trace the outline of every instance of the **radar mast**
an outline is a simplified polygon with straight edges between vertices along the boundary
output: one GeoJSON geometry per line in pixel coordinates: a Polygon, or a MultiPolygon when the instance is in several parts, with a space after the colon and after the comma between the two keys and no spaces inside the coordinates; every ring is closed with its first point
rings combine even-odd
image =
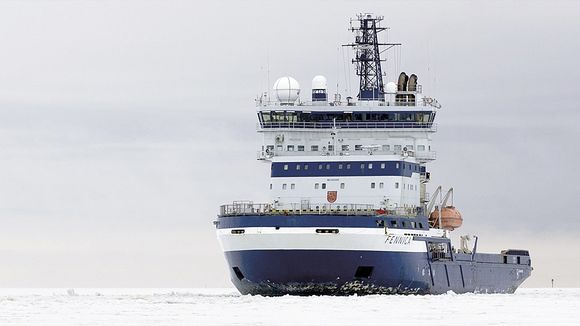
{"type": "Polygon", "coordinates": [[[400,43],[379,43],[378,38],[378,33],[389,28],[381,27],[380,22],[385,18],[382,16],[375,16],[366,12],[365,14],[358,14],[356,19],[351,19],[350,25],[350,30],[355,33],[355,43],[343,45],[355,48],[355,57],[352,61],[356,66],[356,73],[359,77],[359,90],[358,99],[361,101],[384,101],[384,86],[382,78],[383,74],[381,65],[381,61],[385,61],[380,58],[381,53],[395,46],[400,45],[400,43]],[[383,51],[379,50],[381,46],[388,46],[383,51]],[[358,22],[358,26],[352,24],[358,22]]]}

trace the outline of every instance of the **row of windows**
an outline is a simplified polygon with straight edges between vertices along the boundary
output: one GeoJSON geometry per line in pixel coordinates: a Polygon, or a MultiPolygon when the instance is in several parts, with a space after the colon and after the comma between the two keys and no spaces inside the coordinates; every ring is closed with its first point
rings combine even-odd
{"type": "MultiPolygon", "coordinates": [[[[399,228],[400,225],[403,228],[416,228],[423,229],[423,223],[421,222],[407,221],[404,220],[399,224],[397,220],[390,220],[389,222],[388,220],[387,226],[393,228],[399,228]]],[[[381,220],[377,220],[377,226],[380,227],[384,227],[387,221],[381,220]]],[[[405,233],[405,235],[422,236],[422,234],[415,234],[405,233]]]]}
{"type": "MultiPolygon", "coordinates": [[[[287,145],[285,149],[290,152],[297,151],[301,152],[306,150],[304,145],[287,145]]],[[[400,152],[405,148],[408,150],[413,151],[415,146],[411,145],[405,145],[404,147],[401,145],[393,145],[392,150],[396,152],[400,152]]],[[[334,151],[334,146],[332,145],[322,146],[322,152],[330,151],[334,151]]],[[[315,152],[319,151],[319,145],[310,145],[310,151],[315,152]]],[[[382,151],[391,152],[391,145],[382,145],[382,151]]],[[[350,145],[341,145],[341,151],[350,151],[350,145]]],[[[363,151],[363,145],[355,145],[354,148],[355,151],[363,151]]],[[[417,145],[417,151],[425,151],[426,148],[425,145],[417,145]]],[[[266,148],[269,152],[274,150],[274,145],[267,145],[266,148]]],[[[283,151],[284,149],[283,145],[278,145],[276,148],[277,151],[283,151]]],[[[428,146],[429,151],[431,146],[428,146]]]]}
{"type": "MultiPolygon", "coordinates": [[[[315,183],[314,185],[314,189],[326,189],[328,184],[324,183],[315,183]]],[[[418,187],[416,185],[408,184],[403,186],[408,190],[418,190],[418,187]]],[[[372,189],[376,189],[377,185],[374,181],[370,183],[370,188],[372,189]]],[[[385,185],[384,186],[384,182],[381,182],[377,184],[379,189],[383,189],[385,185]]],[[[399,181],[394,183],[394,188],[399,190],[400,183],[399,185],[399,181]]],[[[282,190],[286,190],[287,188],[287,184],[283,182],[282,186],[282,190]]],[[[295,185],[296,184],[292,183],[290,185],[290,189],[293,190],[295,189],[295,185]]],[[[345,189],[345,183],[340,183],[340,189],[345,189]]],[[[272,184],[270,184],[270,189],[272,189],[272,184]]]]}
{"type": "Polygon", "coordinates": [[[409,122],[428,123],[434,120],[435,115],[431,113],[419,112],[335,112],[289,112],[285,111],[281,112],[271,111],[273,112],[260,112],[259,116],[264,123],[277,122],[288,122],[292,123],[301,122],[328,122],[332,123],[339,122],[379,122],[383,121],[394,122],[409,122]]]}
{"type": "MultiPolygon", "coordinates": [[[[377,162],[373,163],[313,163],[304,163],[302,164],[298,163],[294,165],[295,170],[309,170],[311,165],[320,170],[329,170],[334,167],[340,170],[344,169],[349,170],[354,167],[354,168],[358,167],[361,170],[367,169],[371,170],[376,167],[376,168],[385,169],[386,167],[386,162],[377,162]]],[[[408,169],[414,171],[419,171],[419,165],[415,164],[407,164],[403,163],[403,169],[408,169]]],[[[290,168],[290,164],[283,164],[283,170],[287,172],[290,168]]],[[[400,163],[395,161],[395,168],[398,169],[400,168],[400,163]]]]}
{"type": "MultiPolygon", "coordinates": [[[[411,228],[415,228],[417,227],[421,229],[423,228],[423,224],[421,222],[407,221],[402,221],[401,226],[404,228],[406,228],[410,226],[411,228]]],[[[397,228],[398,226],[398,224],[396,220],[392,220],[389,222],[391,222],[390,224],[392,228],[397,228]]]]}

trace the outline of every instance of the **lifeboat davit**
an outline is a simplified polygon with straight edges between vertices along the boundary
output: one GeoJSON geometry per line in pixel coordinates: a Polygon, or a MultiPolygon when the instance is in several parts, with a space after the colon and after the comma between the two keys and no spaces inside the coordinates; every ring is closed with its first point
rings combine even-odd
{"type": "MultiPolygon", "coordinates": [[[[457,228],[461,227],[463,220],[461,214],[454,206],[448,206],[441,208],[441,228],[452,231],[457,228]]],[[[430,223],[436,227],[439,226],[439,209],[436,208],[430,215],[429,218],[430,223]]]]}

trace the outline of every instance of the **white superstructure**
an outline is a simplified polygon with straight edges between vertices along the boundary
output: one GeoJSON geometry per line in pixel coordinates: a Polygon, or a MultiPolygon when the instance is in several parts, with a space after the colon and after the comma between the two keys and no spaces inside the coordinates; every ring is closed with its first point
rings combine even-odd
{"type": "MultiPolygon", "coordinates": [[[[272,174],[269,189],[271,202],[277,209],[295,210],[305,206],[338,205],[369,205],[376,209],[412,211],[422,206],[428,199],[424,184],[429,180],[424,164],[434,159],[436,155],[431,145],[431,136],[437,130],[433,121],[439,105],[434,99],[422,95],[420,85],[416,85],[413,91],[396,91],[392,94],[385,94],[384,101],[355,101],[349,98],[347,102],[335,101],[302,101],[297,98],[268,101],[267,94],[257,100],[257,112],[260,123],[258,129],[263,136],[263,143],[258,152],[258,159],[272,163],[272,174]]],[[[313,99],[326,88],[326,78],[317,75],[312,82],[313,99]]],[[[275,83],[274,90],[280,87],[280,81],[296,81],[290,77],[282,77],[275,83]]]]}

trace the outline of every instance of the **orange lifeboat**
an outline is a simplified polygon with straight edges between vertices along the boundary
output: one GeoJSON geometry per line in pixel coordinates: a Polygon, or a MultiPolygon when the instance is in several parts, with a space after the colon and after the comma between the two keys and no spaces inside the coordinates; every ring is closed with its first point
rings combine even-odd
{"type": "MultiPolygon", "coordinates": [[[[448,206],[441,208],[441,228],[452,231],[457,228],[461,227],[463,220],[461,214],[454,206],[448,206]]],[[[436,208],[429,216],[429,222],[435,227],[439,226],[439,209],[436,208]]]]}

